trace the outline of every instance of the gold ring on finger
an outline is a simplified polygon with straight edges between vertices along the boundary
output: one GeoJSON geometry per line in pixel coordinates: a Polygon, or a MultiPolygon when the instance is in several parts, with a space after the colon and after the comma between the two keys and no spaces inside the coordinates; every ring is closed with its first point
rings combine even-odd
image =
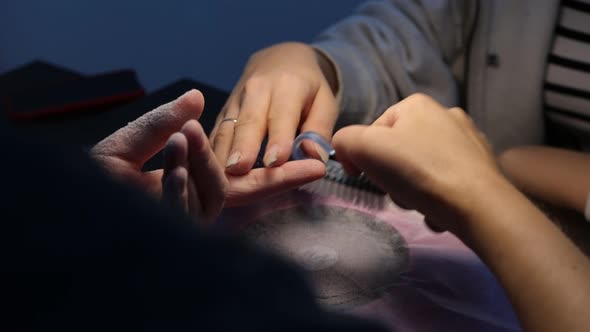
{"type": "Polygon", "coordinates": [[[219,126],[225,122],[233,122],[234,124],[237,123],[238,120],[235,118],[224,118],[219,124],[219,126]]]}

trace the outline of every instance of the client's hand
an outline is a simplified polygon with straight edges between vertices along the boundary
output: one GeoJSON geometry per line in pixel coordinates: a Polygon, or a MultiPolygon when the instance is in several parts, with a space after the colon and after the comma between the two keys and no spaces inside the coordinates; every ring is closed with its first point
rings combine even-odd
{"type": "MultiPolygon", "coordinates": [[[[142,172],[143,164],[164,147],[170,137],[169,147],[174,151],[169,151],[166,161],[166,169],[174,174],[181,171],[173,171],[182,164],[187,174],[172,179],[186,178],[188,207],[189,203],[197,207],[194,202],[197,197],[203,202],[223,202],[218,193],[225,193],[225,205],[245,204],[252,200],[293,188],[323,176],[325,168],[321,162],[310,160],[287,163],[280,167],[272,169],[257,169],[243,176],[236,177],[232,176],[225,180],[220,177],[223,172],[219,171],[217,161],[208,154],[211,150],[197,121],[187,121],[198,119],[203,111],[204,99],[200,92],[194,90],[186,93],[176,100],[157,108],[122,128],[99,143],[93,148],[91,154],[107,171],[117,178],[128,181],[161,198],[162,191],[163,169],[150,172],[142,172]],[[190,188],[200,195],[188,200],[190,188]],[[177,149],[179,140],[186,140],[186,144],[177,149]],[[182,130],[182,139],[178,135],[170,136],[182,130]],[[206,165],[199,164],[204,161],[208,161],[206,165]]],[[[212,203],[211,207],[193,208],[188,211],[202,211],[208,216],[217,213],[222,203],[212,203]]]]}
{"type": "Polygon", "coordinates": [[[91,156],[108,172],[117,178],[134,184],[146,191],[160,197],[162,189],[161,180],[163,172],[161,169],[150,172],[142,172],[142,165],[162,149],[170,136],[177,131],[188,121],[192,119],[198,119],[203,111],[204,103],[203,95],[199,91],[191,90],[173,101],[160,106],[125,126],[98,143],[91,151],[91,156]]]}
{"type": "Polygon", "coordinates": [[[181,131],[171,136],[165,149],[165,156],[164,175],[162,179],[163,189],[163,199],[173,205],[180,206],[187,210],[191,215],[196,215],[208,222],[212,221],[217,217],[225,203],[229,206],[243,204],[260,199],[320,178],[324,175],[325,169],[324,164],[316,160],[307,160],[287,162],[279,167],[269,169],[265,168],[255,169],[243,176],[236,176],[224,174],[224,170],[219,163],[200,124],[195,120],[191,120],[182,127],[181,131]]]}
{"type": "MultiPolygon", "coordinates": [[[[248,173],[255,163],[261,143],[268,134],[267,148],[263,161],[266,167],[275,167],[284,164],[289,158],[296,133],[299,128],[301,132],[314,131],[327,139],[331,138],[334,126],[338,115],[336,99],[333,91],[337,86],[335,70],[330,62],[311,47],[300,43],[282,43],[257,52],[250,58],[239,81],[217,119],[215,127],[210,135],[216,155],[228,172],[234,175],[240,175],[248,173]],[[234,126],[223,119],[238,119],[234,126]]],[[[308,154],[320,158],[325,157],[318,151],[310,150],[308,154]]]]}
{"type": "Polygon", "coordinates": [[[468,116],[459,108],[446,109],[427,96],[416,94],[391,107],[371,126],[355,126],[344,128],[335,134],[333,141],[338,158],[349,172],[362,171],[391,196],[393,200],[409,208],[418,210],[425,215],[429,224],[438,228],[455,231],[456,225],[452,224],[470,208],[470,199],[477,189],[501,177],[490,149],[485,139],[477,130],[468,116]]]}

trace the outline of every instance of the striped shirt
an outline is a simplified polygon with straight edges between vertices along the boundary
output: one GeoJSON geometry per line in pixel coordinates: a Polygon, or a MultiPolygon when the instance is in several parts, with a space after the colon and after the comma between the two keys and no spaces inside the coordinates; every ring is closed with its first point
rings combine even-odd
{"type": "Polygon", "coordinates": [[[548,64],[544,88],[544,96],[545,112],[548,124],[549,136],[553,135],[552,131],[560,131],[561,143],[567,142],[568,147],[573,147],[585,150],[590,150],[590,0],[563,0],[560,14],[558,18],[553,45],[548,58],[548,64]],[[564,136],[569,136],[565,141],[564,136]]]}

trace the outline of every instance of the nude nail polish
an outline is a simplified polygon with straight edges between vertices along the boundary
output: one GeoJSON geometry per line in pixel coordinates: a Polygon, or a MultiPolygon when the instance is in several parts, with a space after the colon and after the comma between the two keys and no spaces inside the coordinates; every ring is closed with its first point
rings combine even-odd
{"type": "Polygon", "coordinates": [[[231,154],[227,161],[226,166],[226,168],[230,168],[237,164],[239,161],[241,157],[241,153],[239,152],[233,152],[235,153],[231,154]]]}
{"type": "Polygon", "coordinates": [[[271,167],[276,163],[278,156],[278,150],[279,150],[277,145],[274,145],[270,148],[269,148],[265,154],[263,161],[265,167],[271,167]]]}
{"type": "Polygon", "coordinates": [[[322,162],[326,163],[328,161],[329,157],[329,153],[320,146],[318,144],[314,143],[314,147],[316,151],[320,158],[321,158],[322,162]]]}

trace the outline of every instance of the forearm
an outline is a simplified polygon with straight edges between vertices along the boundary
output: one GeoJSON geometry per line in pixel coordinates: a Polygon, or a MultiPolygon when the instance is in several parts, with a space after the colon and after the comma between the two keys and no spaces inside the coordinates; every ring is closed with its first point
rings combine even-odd
{"type": "Polygon", "coordinates": [[[476,251],[497,276],[507,293],[525,330],[530,331],[586,331],[590,325],[590,318],[587,314],[590,302],[590,263],[574,245],[531,203],[508,183],[500,178],[488,184],[480,196],[471,206],[465,217],[470,221],[460,235],[465,242],[476,251]],[[489,187],[495,188],[490,192],[489,187]]]}
{"type": "Polygon", "coordinates": [[[510,178],[515,185],[525,192],[553,205],[584,213],[587,197],[590,190],[590,156],[576,152],[544,147],[521,147],[507,151],[501,155],[500,162],[506,175],[510,178]]]}

